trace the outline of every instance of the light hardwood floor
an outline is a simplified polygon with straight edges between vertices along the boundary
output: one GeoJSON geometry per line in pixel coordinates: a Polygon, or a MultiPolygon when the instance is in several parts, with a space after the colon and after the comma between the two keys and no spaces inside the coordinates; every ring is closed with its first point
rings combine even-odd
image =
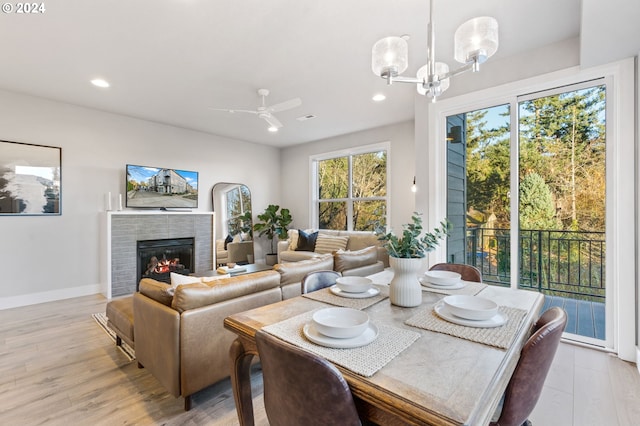
{"type": "MultiPolygon", "coordinates": [[[[144,369],[138,369],[135,361],[130,363],[90,316],[94,313],[105,311],[106,299],[96,295],[0,311],[0,425],[233,425],[238,425],[229,379],[195,395],[192,411],[184,412],[182,398],[174,398],[144,369]]],[[[545,426],[588,425],[624,426],[640,424],[640,376],[634,365],[607,354],[562,343],[545,386],[545,390],[531,418],[535,425],[545,426]]],[[[253,377],[257,425],[268,425],[262,404],[261,374],[257,370],[253,377]]]]}

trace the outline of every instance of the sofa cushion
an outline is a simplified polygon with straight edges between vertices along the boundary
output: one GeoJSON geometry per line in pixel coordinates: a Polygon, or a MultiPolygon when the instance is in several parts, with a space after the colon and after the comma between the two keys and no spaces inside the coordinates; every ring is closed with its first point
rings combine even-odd
{"type": "Polygon", "coordinates": [[[346,249],[347,244],[349,240],[349,236],[334,236],[323,234],[319,234],[316,243],[314,251],[318,253],[332,253],[337,251],[346,249]]]}
{"type": "Polygon", "coordinates": [[[347,246],[347,250],[354,251],[360,250],[367,247],[374,246],[381,246],[381,241],[379,241],[377,236],[373,233],[367,232],[354,232],[349,235],[349,241],[347,246]]]}
{"type": "Polygon", "coordinates": [[[318,232],[308,233],[302,230],[298,230],[298,237],[295,251],[308,251],[313,252],[316,244],[316,240],[318,236],[318,232]]]}
{"type": "Polygon", "coordinates": [[[289,262],[276,264],[273,269],[280,274],[280,285],[283,286],[301,282],[302,278],[309,272],[320,270],[333,270],[333,255],[325,255],[297,262],[289,262]]]}
{"type": "Polygon", "coordinates": [[[378,254],[377,253],[378,249],[374,246],[355,251],[346,251],[340,250],[334,253],[334,270],[340,272],[376,263],[378,254]]]}
{"type": "Polygon", "coordinates": [[[325,256],[326,255],[313,252],[303,251],[293,251],[287,250],[280,253],[278,261],[281,263],[290,262],[297,262],[317,257],[325,256]]]}
{"type": "Polygon", "coordinates": [[[216,280],[215,285],[211,286],[203,283],[181,285],[176,288],[171,307],[181,313],[188,310],[218,303],[270,289],[279,287],[280,283],[280,275],[272,271],[264,271],[251,274],[225,278],[220,280],[216,280]]]}
{"type": "Polygon", "coordinates": [[[139,284],[139,292],[144,295],[154,300],[167,306],[171,306],[175,288],[168,284],[149,278],[142,278],[139,284]]]}

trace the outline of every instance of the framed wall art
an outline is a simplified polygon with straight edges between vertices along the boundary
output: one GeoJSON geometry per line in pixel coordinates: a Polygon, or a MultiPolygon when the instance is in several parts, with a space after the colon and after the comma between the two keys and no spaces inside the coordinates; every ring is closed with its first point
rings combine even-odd
{"type": "Polygon", "coordinates": [[[7,141],[0,141],[0,215],[61,215],[61,147],[55,147],[7,141]]]}

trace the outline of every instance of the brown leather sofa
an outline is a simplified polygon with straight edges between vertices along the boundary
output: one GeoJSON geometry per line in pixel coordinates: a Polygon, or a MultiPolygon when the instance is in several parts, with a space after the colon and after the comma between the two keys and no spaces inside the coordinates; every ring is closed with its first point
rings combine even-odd
{"type": "Polygon", "coordinates": [[[211,285],[202,283],[181,285],[174,289],[169,285],[150,279],[141,280],[138,293],[133,295],[133,310],[136,358],[140,366],[146,368],[172,395],[185,397],[185,410],[191,409],[191,395],[229,376],[229,348],[236,336],[224,328],[223,321],[229,315],[280,301],[282,297],[280,285],[280,274],[274,271],[265,271],[257,273],[215,280],[211,285]]]}
{"type": "Polygon", "coordinates": [[[219,279],[206,283],[186,284],[175,287],[147,278],[140,280],[139,291],[133,295],[133,330],[136,356],[139,366],[146,368],[172,395],[185,397],[185,410],[191,409],[191,395],[229,376],[229,349],[236,336],[224,328],[223,321],[227,316],[300,295],[302,278],[309,272],[334,268],[334,255],[326,254],[308,260],[278,264],[272,270],[219,279]]]}

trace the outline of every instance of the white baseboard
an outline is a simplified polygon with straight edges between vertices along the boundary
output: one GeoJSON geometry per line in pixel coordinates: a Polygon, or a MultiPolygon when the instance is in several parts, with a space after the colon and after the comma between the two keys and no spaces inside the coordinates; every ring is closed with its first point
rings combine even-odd
{"type": "Polygon", "coordinates": [[[101,284],[95,284],[86,286],[69,288],[29,294],[0,298],[0,310],[2,310],[31,305],[48,302],[96,294],[101,294],[101,284]]]}

